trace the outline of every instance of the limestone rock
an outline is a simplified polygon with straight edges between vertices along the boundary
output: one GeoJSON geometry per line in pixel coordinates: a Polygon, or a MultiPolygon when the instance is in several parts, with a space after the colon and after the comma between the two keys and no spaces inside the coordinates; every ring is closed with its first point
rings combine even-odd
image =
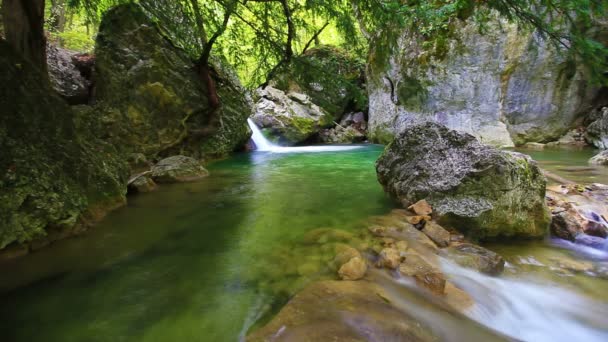
{"type": "Polygon", "coordinates": [[[589,163],[592,164],[597,165],[608,166],[608,150],[604,150],[593,157],[589,160],[589,163]]]}
{"type": "Polygon", "coordinates": [[[428,203],[427,201],[423,199],[415,203],[407,208],[413,211],[418,215],[421,216],[427,216],[432,214],[432,208],[428,203]]]}
{"type": "Polygon", "coordinates": [[[401,261],[401,257],[400,253],[397,249],[393,248],[384,248],[379,255],[378,266],[387,268],[392,269],[397,269],[401,261]]]}
{"type": "Polygon", "coordinates": [[[317,134],[324,128],[333,125],[333,117],[323,109],[312,102],[310,98],[305,94],[294,92],[285,93],[284,91],[268,86],[264,89],[258,89],[256,94],[257,100],[255,106],[255,114],[252,119],[264,132],[279,143],[291,145],[305,141],[317,134]]]}
{"type": "Polygon", "coordinates": [[[549,215],[544,198],[546,181],[540,169],[525,155],[503,151],[481,144],[471,135],[451,130],[436,123],[429,122],[411,126],[405,130],[388,146],[376,164],[377,176],[384,189],[404,205],[426,199],[440,218],[440,221],[480,239],[502,236],[507,237],[542,237],[549,226],[549,215]]]}
{"type": "MultiPolygon", "coordinates": [[[[369,95],[369,137],[373,140],[387,143],[409,126],[425,121],[435,121],[454,129],[472,134],[485,143],[497,146],[522,145],[527,142],[546,142],[556,140],[575,124],[576,120],[589,111],[600,91],[600,87],[590,84],[585,69],[568,62],[568,53],[557,49],[547,40],[542,39],[538,32],[531,32],[493,14],[493,18],[481,28],[475,20],[457,21],[450,27],[451,37],[439,39],[423,39],[418,31],[395,27],[378,33],[371,42],[367,80],[369,95]]],[[[597,22],[588,36],[605,43],[605,25],[597,22]]]]}
{"type": "Polygon", "coordinates": [[[437,222],[430,221],[427,222],[422,230],[422,232],[426,235],[440,248],[447,247],[450,242],[450,233],[445,229],[436,223],[437,222]]]}
{"type": "Polygon", "coordinates": [[[604,107],[593,111],[590,115],[590,119],[592,122],[588,125],[586,133],[587,133],[586,137],[587,141],[596,147],[602,149],[608,149],[608,107],[604,107]]]}
{"type": "Polygon", "coordinates": [[[349,261],[342,265],[338,271],[339,276],[343,280],[348,280],[353,281],[361,279],[364,277],[367,270],[367,265],[365,261],[362,257],[353,257],[349,261]]]}
{"type": "Polygon", "coordinates": [[[451,260],[453,260],[462,266],[472,268],[484,273],[491,275],[498,275],[502,273],[504,269],[505,261],[501,256],[483,247],[467,243],[462,243],[451,247],[447,250],[451,260]]]}
{"type": "Polygon", "coordinates": [[[173,157],[165,158],[152,167],[150,177],[155,181],[159,183],[165,183],[186,182],[199,180],[209,175],[208,172],[200,163],[200,162],[193,158],[184,156],[171,156],[173,157]]]}
{"type": "Polygon", "coordinates": [[[405,256],[405,260],[399,267],[399,272],[403,275],[413,277],[418,285],[424,287],[434,293],[442,296],[445,292],[446,278],[441,272],[426,261],[418,254],[408,254],[405,256]]]}
{"type": "Polygon", "coordinates": [[[211,63],[212,72],[222,106],[217,111],[210,107],[206,85],[196,73],[191,59],[185,52],[175,46],[161,31],[155,22],[147,16],[140,6],[134,3],[127,3],[115,7],[106,12],[102,19],[96,41],[95,52],[96,57],[94,77],[95,81],[94,95],[98,110],[104,122],[104,129],[109,139],[129,153],[142,153],[149,157],[185,154],[199,159],[227,154],[242,146],[249,140],[250,132],[246,120],[252,113],[252,101],[226,63],[213,56],[211,63]]]}

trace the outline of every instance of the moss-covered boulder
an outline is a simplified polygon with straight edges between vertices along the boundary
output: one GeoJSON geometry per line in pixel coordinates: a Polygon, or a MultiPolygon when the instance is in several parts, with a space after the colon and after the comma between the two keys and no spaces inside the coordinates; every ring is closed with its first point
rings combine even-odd
{"type": "Polygon", "coordinates": [[[313,103],[332,115],[337,122],[348,111],[359,111],[367,109],[367,93],[364,83],[364,75],[365,61],[342,49],[332,46],[319,46],[308,50],[302,55],[294,59],[271,83],[272,87],[288,92],[296,92],[308,95],[313,103]]]}
{"type": "Polygon", "coordinates": [[[293,145],[306,141],[317,134],[323,129],[334,125],[333,116],[312,102],[309,96],[301,93],[293,92],[286,93],[281,90],[269,86],[264,89],[258,89],[256,96],[257,98],[253,120],[271,140],[286,145],[293,145]]]}
{"type": "Polygon", "coordinates": [[[402,203],[405,207],[424,199],[431,205],[443,224],[459,229],[475,239],[489,239],[499,237],[543,237],[549,225],[549,213],[545,203],[545,191],[546,181],[541,171],[530,158],[522,154],[503,151],[479,143],[474,136],[449,129],[437,123],[429,122],[408,127],[388,146],[376,164],[377,176],[384,189],[402,203]]]}
{"type": "Polygon", "coordinates": [[[95,134],[100,127],[94,116],[72,110],[51,88],[39,71],[17,55],[6,42],[0,40],[0,101],[0,235],[0,249],[10,244],[26,244],[37,239],[52,239],[60,235],[65,236],[84,223],[97,219],[105,212],[125,202],[128,167],[117,154],[113,147],[96,138],[95,134]]]}
{"type": "Polygon", "coordinates": [[[179,155],[163,159],[158,163],[152,167],[150,175],[151,178],[158,183],[171,183],[196,181],[208,176],[208,171],[202,166],[200,162],[193,158],[184,156],[179,156],[179,155]]]}
{"type": "Polygon", "coordinates": [[[208,92],[205,85],[194,70],[193,62],[185,52],[175,46],[137,4],[130,3],[118,6],[107,12],[102,20],[96,42],[95,89],[95,98],[102,113],[108,138],[133,153],[142,153],[149,157],[183,154],[198,157],[211,157],[226,154],[244,145],[251,134],[245,121],[252,114],[252,104],[247,92],[228,68],[216,58],[212,64],[213,77],[217,85],[218,94],[222,105],[219,109],[212,109],[207,98],[208,92]]]}

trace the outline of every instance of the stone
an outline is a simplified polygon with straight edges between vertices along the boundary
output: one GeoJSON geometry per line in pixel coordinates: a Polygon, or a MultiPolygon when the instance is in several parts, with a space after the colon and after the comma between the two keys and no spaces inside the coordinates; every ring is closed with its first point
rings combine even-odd
{"type": "Polygon", "coordinates": [[[47,44],[47,64],[49,73],[49,77],[53,88],[63,98],[71,105],[84,104],[88,103],[89,97],[89,93],[90,81],[84,77],[73,62],[73,58],[77,53],[51,44],[47,44]]]}
{"type": "Polygon", "coordinates": [[[312,283],[296,295],[264,326],[249,333],[246,340],[251,342],[274,341],[278,342],[285,341],[400,341],[423,342],[437,341],[441,339],[425,324],[415,319],[413,315],[396,307],[393,303],[398,301],[394,294],[369,281],[363,280],[358,282],[324,281],[312,283]]]}
{"type": "Polygon", "coordinates": [[[409,244],[405,241],[399,241],[395,244],[395,248],[401,253],[403,253],[407,251],[409,246],[409,244]]]}
{"type": "Polygon", "coordinates": [[[525,148],[528,149],[532,150],[541,151],[545,149],[546,145],[541,143],[533,142],[529,142],[524,145],[525,148]]]}
{"type": "Polygon", "coordinates": [[[366,139],[365,132],[356,128],[352,126],[345,126],[337,125],[336,127],[329,129],[324,129],[319,132],[319,141],[323,143],[333,143],[335,144],[340,143],[344,144],[351,143],[358,143],[362,142],[366,139]]]}
{"type": "Polygon", "coordinates": [[[362,257],[353,257],[349,261],[342,265],[338,271],[339,276],[342,280],[355,281],[363,278],[367,270],[367,265],[365,261],[362,257]]]}
{"type": "Polygon", "coordinates": [[[337,269],[348,262],[352,259],[357,257],[362,259],[360,252],[356,249],[350,246],[342,244],[338,244],[335,249],[336,257],[332,260],[337,269]]]}
{"type": "Polygon", "coordinates": [[[96,105],[95,110],[101,117],[103,125],[100,129],[107,134],[107,138],[128,153],[142,153],[150,159],[180,154],[203,159],[223,156],[245,145],[249,139],[251,132],[247,124],[247,118],[253,114],[253,102],[248,92],[241,84],[227,63],[212,54],[210,63],[221,105],[218,109],[211,108],[207,86],[196,72],[191,57],[172,42],[137,3],[126,3],[114,7],[105,13],[101,21],[95,44],[94,98],[96,105]]]}
{"type": "Polygon", "coordinates": [[[500,255],[480,246],[469,243],[461,243],[450,247],[447,250],[450,259],[464,267],[467,267],[475,269],[483,273],[494,276],[499,275],[504,271],[505,260],[500,255]]]}
{"type": "Polygon", "coordinates": [[[588,126],[586,130],[586,140],[591,144],[598,148],[603,149],[608,149],[608,107],[601,107],[591,112],[588,119],[592,121],[588,126]]]}
{"type": "Polygon", "coordinates": [[[589,163],[595,165],[608,166],[608,150],[604,150],[593,157],[589,160],[589,163]]]}
{"type": "Polygon", "coordinates": [[[253,120],[271,140],[281,144],[291,145],[303,142],[317,134],[323,129],[333,125],[333,116],[320,107],[313,103],[307,95],[293,92],[290,93],[268,86],[263,89],[259,88],[256,92],[257,100],[255,104],[255,114],[252,118],[253,120]]]}
{"type": "Polygon", "coordinates": [[[432,214],[432,207],[429,205],[427,201],[423,199],[409,206],[408,209],[414,211],[417,215],[422,216],[428,216],[432,214]]]}
{"type": "Polygon", "coordinates": [[[37,68],[25,60],[4,41],[0,40],[0,83],[6,86],[0,87],[0,151],[0,249],[12,244],[26,245],[35,240],[47,236],[49,228],[71,228],[79,225],[84,229],[101,218],[107,212],[126,203],[126,185],[128,178],[128,166],[115,148],[99,137],[99,117],[91,113],[77,111],[56,94],[37,68]]]}
{"type": "Polygon", "coordinates": [[[429,220],[421,231],[431,239],[438,247],[443,248],[448,246],[450,242],[450,233],[445,229],[439,225],[435,222],[429,220]]]}
{"type": "Polygon", "coordinates": [[[554,257],[550,259],[559,267],[570,271],[579,273],[590,272],[594,270],[594,266],[592,262],[578,260],[574,260],[563,257],[554,257]]]}
{"type": "Polygon", "coordinates": [[[145,193],[154,191],[157,187],[156,183],[149,177],[150,172],[146,172],[148,173],[141,174],[132,178],[128,183],[128,188],[130,192],[139,193],[145,193]]]}
{"type": "MultiPolygon", "coordinates": [[[[376,34],[370,43],[366,84],[369,92],[369,138],[373,141],[387,143],[410,126],[425,121],[435,121],[453,129],[472,134],[484,143],[499,147],[522,145],[529,141],[543,143],[559,139],[564,133],[578,124],[577,119],[586,115],[601,94],[601,88],[589,81],[590,76],[582,65],[568,64],[568,52],[541,38],[539,32],[523,28],[493,12],[483,26],[475,20],[464,20],[451,23],[450,34],[430,39],[422,37],[423,33],[394,25],[376,34]]],[[[605,23],[595,23],[588,36],[606,44],[605,23]]]]}
{"type": "Polygon", "coordinates": [[[399,272],[403,275],[413,277],[418,285],[423,287],[435,294],[440,295],[445,294],[445,290],[446,280],[444,275],[438,270],[422,258],[421,255],[409,253],[405,256],[405,260],[399,267],[399,272]]]}
{"type": "Polygon", "coordinates": [[[209,174],[207,170],[202,166],[200,162],[193,158],[184,156],[171,156],[173,157],[165,158],[152,167],[150,176],[156,183],[166,183],[187,182],[196,181],[208,176],[209,174]]]}
{"type": "Polygon", "coordinates": [[[550,228],[551,234],[556,237],[574,242],[577,235],[583,233],[584,229],[580,221],[575,218],[571,211],[564,211],[553,214],[550,228]]]}
{"type": "Polygon", "coordinates": [[[397,269],[401,262],[401,257],[400,253],[397,249],[393,248],[385,248],[380,252],[377,266],[392,269],[397,269]]]}
{"type": "Polygon", "coordinates": [[[487,239],[499,237],[538,238],[543,237],[549,226],[549,214],[545,201],[545,191],[546,181],[540,169],[529,157],[518,153],[503,151],[482,144],[472,135],[452,130],[433,122],[408,127],[388,146],[376,163],[377,176],[385,191],[392,195],[396,200],[405,205],[417,202],[424,199],[431,205],[441,224],[453,227],[477,239],[487,239]]]}

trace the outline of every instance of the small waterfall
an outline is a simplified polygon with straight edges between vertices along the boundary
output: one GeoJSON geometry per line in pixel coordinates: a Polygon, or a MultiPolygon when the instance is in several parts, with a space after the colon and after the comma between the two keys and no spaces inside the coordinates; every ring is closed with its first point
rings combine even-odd
{"type": "Polygon", "coordinates": [[[251,138],[256,146],[256,151],[271,151],[279,146],[273,144],[265,138],[260,130],[250,117],[247,120],[249,126],[253,133],[251,138]]]}

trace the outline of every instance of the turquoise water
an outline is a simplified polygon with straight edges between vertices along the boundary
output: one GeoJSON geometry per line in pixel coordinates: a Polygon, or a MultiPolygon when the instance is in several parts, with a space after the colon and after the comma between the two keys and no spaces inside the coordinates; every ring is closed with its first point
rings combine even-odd
{"type": "Polygon", "coordinates": [[[0,266],[0,290],[4,293],[0,299],[0,329],[3,341],[233,341],[244,335],[248,327],[260,317],[276,310],[296,291],[312,280],[328,274],[323,269],[303,270],[297,267],[316,257],[298,245],[304,234],[312,229],[336,227],[347,230],[358,229],[361,221],[371,215],[384,214],[392,205],[376,181],[374,163],[381,150],[377,145],[353,151],[295,154],[254,153],[241,155],[209,165],[211,177],[197,183],[161,186],[158,192],[130,197],[128,206],[110,214],[102,223],[81,237],[63,241],[17,261],[0,266]]]}

